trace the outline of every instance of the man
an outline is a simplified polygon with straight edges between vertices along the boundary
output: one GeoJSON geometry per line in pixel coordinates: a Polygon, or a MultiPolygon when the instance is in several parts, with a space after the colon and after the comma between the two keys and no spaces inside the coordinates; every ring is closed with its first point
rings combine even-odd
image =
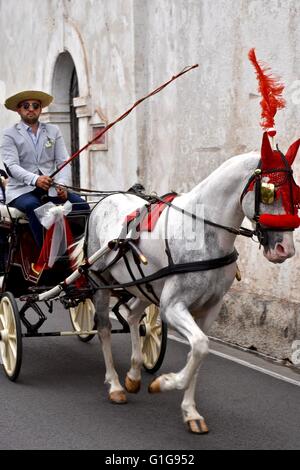
{"type": "Polygon", "coordinates": [[[56,175],[54,180],[49,176],[67,159],[68,155],[62,136],[57,126],[39,122],[41,110],[52,102],[53,97],[43,92],[30,90],[21,92],[8,98],[5,103],[6,108],[18,113],[21,119],[19,123],[4,131],[2,146],[2,159],[9,177],[6,189],[6,203],[10,206],[18,209],[27,215],[34,238],[40,248],[43,243],[43,229],[35,214],[34,210],[46,202],[50,201],[56,204],[62,204],[68,199],[73,205],[73,210],[89,210],[88,204],[77,195],[69,193],[60,186],[52,187],[52,183],[68,185],[70,180],[70,166],[68,165],[56,175]]]}

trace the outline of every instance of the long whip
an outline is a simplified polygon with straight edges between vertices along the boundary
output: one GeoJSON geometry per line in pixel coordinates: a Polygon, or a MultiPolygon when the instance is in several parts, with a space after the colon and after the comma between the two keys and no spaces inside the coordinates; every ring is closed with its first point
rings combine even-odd
{"type": "Polygon", "coordinates": [[[150,97],[158,93],[172,82],[184,74],[188,72],[193,69],[198,67],[198,64],[196,64],[191,66],[185,67],[182,71],[160,86],[150,93],[138,100],[135,104],[119,117],[114,121],[110,123],[102,130],[90,141],[83,147],[77,151],[56,170],[49,176],[52,178],[67,165],[71,162],[76,158],[94,142],[104,135],[105,133],[117,123],[124,119],[127,115],[131,113],[131,111],[141,103],[150,97]]]}

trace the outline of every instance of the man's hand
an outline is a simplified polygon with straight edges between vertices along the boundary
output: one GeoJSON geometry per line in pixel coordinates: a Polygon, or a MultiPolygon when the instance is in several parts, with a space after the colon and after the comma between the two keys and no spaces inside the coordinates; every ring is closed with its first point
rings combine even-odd
{"type": "Polygon", "coordinates": [[[67,191],[63,188],[60,186],[58,186],[56,187],[57,195],[61,200],[66,201],[67,199],[67,191]]]}
{"type": "Polygon", "coordinates": [[[46,191],[48,191],[51,185],[52,185],[53,179],[48,176],[41,175],[43,176],[39,176],[36,182],[36,186],[46,191]]]}

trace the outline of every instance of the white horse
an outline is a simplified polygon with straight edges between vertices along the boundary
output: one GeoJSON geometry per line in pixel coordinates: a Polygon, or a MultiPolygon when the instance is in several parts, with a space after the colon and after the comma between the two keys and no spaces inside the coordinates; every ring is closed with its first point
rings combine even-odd
{"type": "MultiPolygon", "coordinates": [[[[293,232],[281,220],[288,211],[295,220],[298,189],[290,173],[286,171],[282,155],[271,150],[268,138],[265,133],[262,149],[262,171],[253,182],[251,178],[258,166],[260,159],[259,153],[250,153],[233,157],[224,163],[208,177],[189,192],[176,198],[172,203],[178,208],[184,209],[185,214],[172,208],[163,211],[151,236],[142,231],[138,246],[148,260],[148,264],[144,269],[145,275],[149,275],[168,265],[164,236],[168,238],[169,249],[175,264],[223,257],[233,252],[236,235],[225,229],[207,224],[201,225],[205,242],[191,248],[183,236],[182,226],[196,207],[204,207],[204,218],[224,226],[239,228],[245,216],[254,223],[255,212],[275,214],[280,228],[267,230],[268,239],[264,241],[264,256],[273,263],[280,263],[294,255],[293,232]],[[258,187],[256,198],[261,198],[260,187],[263,182],[271,183],[274,176],[277,194],[272,204],[265,204],[262,199],[255,204],[255,187],[258,187]],[[276,153],[280,166],[274,174],[268,162],[276,153]],[[283,194],[289,195],[291,211],[287,210],[287,201],[283,204],[283,194]]],[[[181,407],[184,421],[191,432],[200,433],[209,432],[204,420],[197,410],[194,397],[197,375],[201,364],[209,349],[207,331],[219,314],[223,297],[233,282],[237,269],[236,262],[224,266],[200,272],[173,274],[152,282],[152,286],[160,302],[160,314],[162,319],[188,341],[190,348],[186,364],[180,372],[164,374],[155,379],[149,386],[149,392],[160,392],[176,389],[185,391],[181,407]]],[[[112,240],[119,237],[126,216],[146,202],[134,194],[117,194],[105,198],[92,212],[89,223],[88,256],[112,240]]],[[[110,290],[98,290],[94,296],[99,336],[102,346],[106,368],[105,382],[109,384],[109,400],[115,403],[126,403],[126,395],[114,367],[111,349],[111,326],[109,318],[110,290]]],[[[131,366],[126,376],[125,387],[128,392],[136,392],[140,388],[142,359],[139,336],[139,323],[142,314],[150,302],[135,286],[128,289],[135,297],[128,316],[132,342],[131,366]]],[[[122,258],[104,274],[108,282],[126,283],[132,280],[122,258]]],[[[99,280],[98,274],[114,257],[116,253],[110,253],[93,265],[91,271],[93,278],[99,280]]],[[[287,158],[291,166],[299,147],[299,143],[290,147],[287,158]]],[[[136,278],[141,277],[130,252],[127,257],[136,278]]]]}

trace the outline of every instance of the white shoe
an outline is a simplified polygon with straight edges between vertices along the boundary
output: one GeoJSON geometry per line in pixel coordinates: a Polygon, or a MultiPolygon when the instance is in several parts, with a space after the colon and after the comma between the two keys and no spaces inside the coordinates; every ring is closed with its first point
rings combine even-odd
{"type": "Polygon", "coordinates": [[[0,290],[2,290],[2,288],[4,280],[4,276],[0,276],[0,290]]]}

